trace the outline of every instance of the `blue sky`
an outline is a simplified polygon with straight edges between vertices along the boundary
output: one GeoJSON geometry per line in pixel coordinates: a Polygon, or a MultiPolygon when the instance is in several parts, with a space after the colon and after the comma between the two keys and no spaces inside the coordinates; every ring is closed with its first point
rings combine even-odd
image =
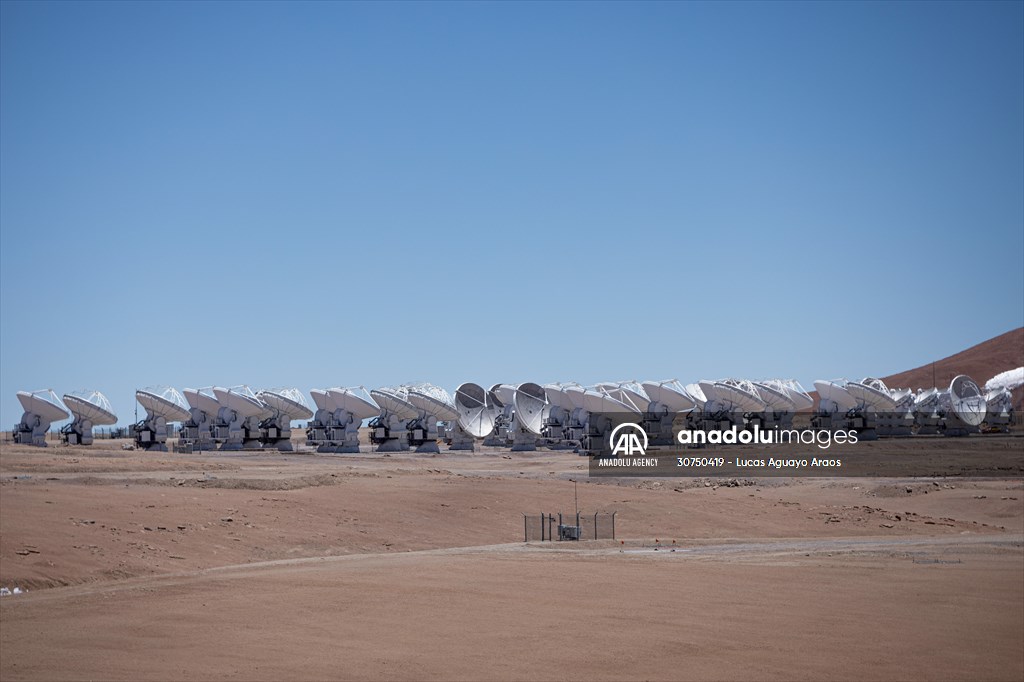
{"type": "Polygon", "coordinates": [[[406,3],[4,3],[0,7],[0,422],[7,429],[20,418],[17,389],[102,390],[126,423],[134,417],[134,389],[148,385],[378,386],[420,379],[452,389],[463,382],[794,376],[808,386],[814,378],[889,374],[928,362],[1024,324],[1024,3],[406,3]]]}

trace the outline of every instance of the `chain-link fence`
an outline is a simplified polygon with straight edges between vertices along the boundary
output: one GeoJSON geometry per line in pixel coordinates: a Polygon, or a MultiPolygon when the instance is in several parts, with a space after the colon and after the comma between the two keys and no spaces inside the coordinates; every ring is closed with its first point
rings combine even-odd
{"type": "Polygon", "coordinates": [[[593,514],[576,513],[562,514],[543,513],[537,514],[523,514],[524,524],[524,541],[568,541],[610,539],[615,539],[615,517],[617,512],[597,512],[593,514]]]}

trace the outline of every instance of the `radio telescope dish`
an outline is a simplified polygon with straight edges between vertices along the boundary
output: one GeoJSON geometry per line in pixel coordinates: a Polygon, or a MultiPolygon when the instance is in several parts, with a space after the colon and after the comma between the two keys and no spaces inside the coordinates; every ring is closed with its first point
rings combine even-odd
{"type": "Polygon", "coordinates": [[[546,394],[543,388],[536,383],[528,382],[519,385],[515,391],[513,400],[516,418],[526,430],[536,435],[541,435],[543,423],[543,411],[547,404],[546,394]]]}
{"type": "Polygon", "coordinates": [[[289,452],[294,450],[291,440],[291,422],[294,420],[311,419],[314,415],[307,405],[301,391],[295,388],[262,389],[255,397],[269,410],[270,414],[260,421],[259,426],[260,440],[263,446],[271,445],[276,446],[279,451],[289,452]]]}
{"type": "Polygon", "coordinates": [[[994,388],[987,388],[985,396],[986,404],[986,411],[985,424],[988,429],[1003,432],[1008,432],[1012,422],[1013,406],[1011,389],[1004,385],[998,385],[994,388]]]}
{"type": "Polygon", "coordinates": [[[929,389],[920,391],[915,397],[914,408],[937,408],[940,404],[941,392],[934,387],[929,389]]]}
{"type": "Polygon", "coordinates": [[[573,410],[585,410],[584,403],[586,389],[584,387],[577,385],[564,387],[562,391],[565,397],[573,407],[573,410]]]}
{"type": "Polygon", "coordinates": [[[721,381],[699,381],[698,384],[710,403],[716,403],[719,409],[730,412],[759,412],[765,410],[765,402],[758,396],[756,389],[748,382],[728,379],[721,381]]]}
{"type": "Polygon", "coordinates": [[[893,411],[896,407],[896,402],[883,383],[879,380],[867,378],[860,382],[848,382],[845,387],[846,392],[861,404],[873,411],[878,412],[893,411]]]}
{"type": "Polygon", "coordinates": [[[487,392],[487,403],[495,413],[495,421],[493,429],[483,440],[483,445],[501,447],[509,445],[511,436],[509,430],[513,420],[513,406],[511,402],[506,403],[499,396],[499,392],[506,395],[507,399],[512,399],[503,388],[503,384],[493,384],[487,392]]]}
{"type": "Polygon", "coordinates": [[[942,424],[944,399],[948,397],[945,391],[934,388],[918,391],[914,399],[911,409],[914,421],[917,427],[917,434],[922,435],[938,433],[942,424]]]}
{"type": "Polygon", "coordinates": [[[514,405],[514,401],[516,386],[508,384],[497,384],[492,389],[492,391],[498,399],[502,407],[514,405]]]}
{"type": "Polygon", "coordinates": [[[307,424],[307,445],[316,446],[318,452],[357,453],[360,451],[359,430],[363,421],[378,416],[381,410],[363,386],[356,387],[336,387],[325,389],[314,389],[309,392],[317,406],[312,422],[307,424]]]}
{"type": "Polygon", "coordinates": [[[380,414],[381,408],[363,387],[355,387],[347,388],[335,387],[327,390],[326,395],[332,410],[342,410],[352,415],[354,419],[360,421],[372,418],[380,414]]]}
{"type": "Polygon", "coordinates": [[[72,444],[92,445],[93,440],[93,426],[116,425],[117,417],[113,412],[109,402],[103,394],[97,391],[82,391],[64,395],[63,401],[74,417],[73,422],[61,428],[62,439],[67,443],[72,444]]]}
{"type": "Polygon", "coordinates": [[[845,382],[835,381],[817,380],[813,382],[820,398],[819,406],[826,411],[824,406],[820,406],[822,402],[829,401],[837,407],[836,411],[840,411],[844,413],[857,408],[857,400],[844,389],[845,382]]]}
{"type": "Polygon", "coordinates": [[[258,418],[268,416],[269,410],[248,386],[242,385],[230,388],[214,387],[213,390],[219,404],[233,411],[242,419],[253,417],[258,418]]]}
{"type": "Polygon", "coordinates": [[[136,399],[144,408],[151,417],[162,417],[167,423],[178,422],[186,422],[190,417],[186,401],[177,390],[171,387],[149,388],[136,391],[136,399]]]}
{"type": "Polygon", "coordinates": [[[203,411],[212,417],[216,417],[221,406],[214,394],[212,388],[194,389],[185,388],[183,393],[187,401],[191,407],[203,411]]]}
{"type": "Polygon", "coordinates": [[[414,419],[419,415],[418,410],[407,401],[408,391],[404,387],[394,388],[385,387],[380,389],[371,390],[370,394],[374,401],[379,406],[381,413],[386,413],[402,419],[414,419]]]}
{"type": "Polygon", "coordinates": [[[890,388],[889,392],[895,403],[898,408],[905,407],[909,407],[913,405],[916,397],[912,389],[904,388],[890,388]]]}
{"type": "Polygon", "coordinates": [[[259,392],[256,397],[269,408],[288,420],[305,420],[313,417],[313,413],[306,404],[301,392],[294,388],[285,388],[281,389],[268,389],[259,392]]]}
{"type": "Polygon", "coordinates": [[[758,389],[758,394],[768,408],[775,412],[788,412],[795,411],[796,407],[795,402],[784,388],[777,388],[766,383],[758,382],[754,382],[754,386],[758,389]]]}
{"type": "Polygon", "coordinates": [[[465,449],[467,439],[461,438],[462,428],[458,422],[460,415],[452,398],[444,389],[428,383],[408,386],[408,402],[418,410],[417,418],[409,424],[411,437],[410,445],[416,445],[416,453],[440,453],[439,440],[447,441],[450,434],[452,449],[465,449]]]}
{"type": "Polygon", "coordinates": [[[958,418],[966,424],[972,426],[979,426],[986,416],[987,406],[985,398],[978,386],[971,378],[965,375],[959,375],[950,383],[949,394],[953,410],[958,418]]]}
{"type": "Polygon", "coordinates": [[[147,414],[145,418],[132,426],[135,441],[137,446],[148,451],[167,451],[168,423],[181,422],[184,426],[191,418],[191,413],[183,396],[173,387],[152,387],[136,391],[136,399],[144,408],[147,414]]]}
{"type": "Polygon", "coordinates": [[[891,412],[880,414],[879,430],[882,435],[907,436],[912,435],[912,431],[915,420],[915,416],[913,412],[916,396],[913,390],[905,388],[890,388],[889,392],[895,404],[895,409],[891,412]]]}
{"type": "Polygon", "coordinates": [[[546,446],[555,449],[571,449],[578,439],[572,437],[572,420],[574,412],[577,408],[565,390],[569,386],[580,386],[574,383],[552,383],[543,385],[546,399],[548,404],[542,422],[542,435],[546,440],[546,446]]]}
{"type": "Polygon", "coordinates": [[[663,405],[669,412],[683,412],[697,408],[697,403],[684,387],[676,380],[666,380],[662,381],[646,381],[641,384],[644,391],[651,401],[663,405]]]}
{"type": "Polygon", "coordinates": [[[17,391],[17,397],[22,406],[25,413],[37,415],[42,419],[48,422],[60,421],[70,418],[70,413],[62,406],[59,397],[50,389],[29,392],[23,391],[17,391]]]}
{"type": "Polygon", "coordinates": [[[583,386],[576,385],[564,387],[562,390],[566,398],[575,409],[585,410],[584,403],[586,390],[583,386]]]}
{"type": "Polygon", "coordinates": [[[563,384],[553,383],[544,385],[545,394],[547,400],[550,405],[561,408],[567,412],[570,412],[577,407],[570,398],[565,389],[571,386],[578,386],[578,384],[563,384]]]}
{"type": "Polygon", "coordinates": [[[439,421],[447,422],[445,428],[456,425],[459,416],[451,397],[443,388],[427,383],[402,386],[405,402],[415,411],[415,415],[409,419],[407,424],[408,444],[415,447],[417,453],[440,453],[439,442],[441,435],[439,431],[439,421]]]}
{"type": "Polygon", "coordinates": [[[699,387],[706,400],[705,406],[720,405],[725,402],[719,398],[714,381],[706,380],[700,380],[697,384],[699,387]]]}
{"type": "Polygon", "coordinates": [[[69,413],[64,407],[55,393],[49,389],[28,392],[24,391],[17,392],[17,397],[24,410],[21,420],[14,428],[13,433],[14,442],[39,447],[47,447],[46,436],[52,422],[64,420],[70,417],[69,413]]]}
{"type": "MultiPolygon", "coordinates": [[[[766,402],[761,396],[756,386],[751,382],[747,380],[735,379],[725,379],[715,384],[719,386],[728,386],[736,392],[736,395],[742,397],[742,401],[736,401],[736,404],[746,411],[751,412],[762,412],[766,407],[766,402]]],[[[721,388],[718,395],[722,395],[721,388]]]]}
{"type": "Polygon", "coordinates": [[[694,404],[682,386],[675,379],[657,382],[653,381],[640,382],[632,381],[611,385],[605,384],[607,393],[612,397],[644,414],[644,428],[648,435],[652,444],[663,445],[672,443],[674,439],[672,427],[677,414],[691,410],[694,404]]]}
{"type": "MultiPolygon", "coordinates": [[[[221,407],[212,426],[214,439],[221,442],[220,451],[262,448],[260,420],[274,418],[274,411],[264,404],[248,386],[241,385],[228,388],[215,386],[211,389],[221,407]]],[[[280,438],[274,437],[273,441],[280,444],[280,438]]]]}
{"type": "Polygon", "coordinates": [[[617,400],[636,409],[640,412],[647,411],[652,401],[638,382],[632,381],[625,381],[621,382],[608,382],[599,384],[595,387],[603,391],[617,400]]]}
{"type": "Polygon", "coordinates": [[[445,401],[441,396],[428,393],[420,389],[410,389],[408,395],[408,402],[420,410],[440,421],[456,422],[459,418],[459,413],[454,404],[445,401]]]}
{"type": "Polygon", "coordinates": [[[690,396],[695,403],[698,410],[703,410],[709,400],[698,383],[693,383],[689,384],[686,384],[684,388],[686,393],[690,396]]]}
{"type": "Polygon", "coordinates": [[[623,403],[604,393],[591,388],[573,387],[567,387],[565,391],[569,398],[578,408],[590,413],[604,413],[627,412],[639,414],[639,410],[623,403]]]}
{"type": "Polygon", "coordinates": [[[758,382],[750,382],[752,386],[757,392],[758,397],[764,402],[765,408],[763,412],[752,415],[751,419],[755,424],[760,423],[761,428],[777,429],[791,427],[794,416],[798,408],[794,395],[780,380],[767,380],[758,382]]]}
{"type": "Polygon", "coordinates": [[[458,416],[459,425],[468,433],[475,438],[483,438],[490,434],[494,427],[496,415],[496,408],[489,403],[487,391],[477,384],[467,382],[459,386],[455,393],[454,401],[458,416]]]}
{"type": "Polygon", "coordinates": [[[505,404],[499,397],[497,391],[500,388],[501,384],[494,384],[488,391],[490,403],[500,411],[505,408],[505,404]]]}
{"type": "Polygon", "coordinates": [[[190,444],[199,450],[212,450],[215,446],[215,423],[218,418],[220,406],[213,394],[212,387],[207,387],[196,389],[184,389],[182,393],[189,406],[190,418],[182,423],[179,441],[190,444]]]}
{"type": "Polygon", "coordinates": [[[625,419],[631,422],[636,422],[641,413],[636,407],[626,404],[599,390],[592,388],[569,387],[564,389],[573,402],[579,406],[573,413],[566,430],[568,438],[579,442],[579,453],[589,455],[600,450],[603,444],[608,444],[608,437],[615,425],[625,419]]]}
{"type": "Polygon", "coordinates": [[[328,396],[327,398],[328,391],[323,389],[311,389],[310,394],[318,410],[326,410],[330,411],[332,409],[328,401],[328,396]]]}
{"type": "Polygon", "coordinates": [[[785,392],[793,402],[797,411],[813,409],[814,405],[814,400],[807,393],[797,380],[790,379],[774,379],[763,382],[769,386],[785,392]]]}
{"type": "Polygon", "coordinates": [[[490,391],[491,401],[495,406],[501,406],[501,412],[495,418],[495,426],[490,436],[484,441],[484,445],[500,445],[511,444],[511,450],[515,452],[532,451],[536,449],[537,436],[541,434],[544,419],[542,403],[546,406],[546,396],[543,388],[536,384],[527,382],[519,385],[501,384],[494,385],[490,391]],[[525,387],[523,396],[519,396],[520,387],[525,387]]]}
{"type": "Polygon", "coordinates": [[[64,395],[63,401],[77,421],[90,421],[93,426],[112,425],[117,423],[117,417],[113,412],[109,402],[105,396],[98,391],[83,391],[64,395]]]}
{"type": "Polygon", "coordinates": [[[426,444],[426,429],[419,426],[420,410],[408,401],[409,386],[385,387],[370,391],[371,398],[380,407],[380,413],[370,421],[370,442],[376,446],[376,452],[405,451],[416,441],[417,448],[426,444]]]}
{"type": "Polygon", "coordinates": [[[1003,387],[988,390],[985,395],[987,406],[987,410],[990,415],[996,413],[1012,411],[1012,394],[1009,388],[1003,387]]]}

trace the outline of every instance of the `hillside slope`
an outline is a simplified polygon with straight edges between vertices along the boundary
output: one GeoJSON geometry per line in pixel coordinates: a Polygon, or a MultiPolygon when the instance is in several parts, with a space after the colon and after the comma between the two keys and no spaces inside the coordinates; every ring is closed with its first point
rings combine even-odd
{"type": "MultiPolygon", "coordinates": [[[[1024,326],[988,340],[941,360],[883,378],[887,386],[917,389],[934,387],[946,387],[957,374],[967,374],[981,386],[998,373],[1024,365],[1024,326]]],[[[1013,391],[1014,404],[1019,410],[1024,399],[1024,386],[1013,391]]]]}
{"type": "MultiPolygon", "coordinates": [[[[1024,326],[988,340],[948,357],[919,367],[881,378],[889,388],[910,388],[915,390],[934,387],[947,388],[955,375],[966,374],[983,387],[986,382],[1000,372],[1024,366],[1024,326]]],[[[1013,390],[1013,404],[1019,411],[1024,407],[1024,386],[1013,390]]],[[[817,405],[818,393],[814,391],[809,393],[817,405]]]]}

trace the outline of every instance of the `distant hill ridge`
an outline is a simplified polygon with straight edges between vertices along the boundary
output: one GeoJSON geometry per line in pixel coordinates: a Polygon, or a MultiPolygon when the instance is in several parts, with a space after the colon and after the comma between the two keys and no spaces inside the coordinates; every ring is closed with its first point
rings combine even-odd
{"type": "MultiPolygon", "coordinates": [[[[882,378],[886,385],[891,388],[925,389],[934,387],[947,388],[954,377],[960,374],[966,374],[976,381],[982,389],[989,379],[1002,372],[1024,366],[1024,326],[978,344],[946,358],[882,378]]],[[[1014,405],[1017,410],[1024,409],[1024,387],[1019,387],[1012,392],[1014,405]]],[[[817,402],[817,392],[812,392],[811,397],[817,402]]]]}
{"type": "MultiPolygon", "coordinates": [[[[967,374],[983,388],[985,382],[1000,373],[1024,365],[1024,326],[978,344],[946,358],[883,378],[887,386],[917,389],[936,387],[947,387],[956,375],[967,374]]],[[[1024,398],[1024,386],[1013,390],[1013,403],[1017,409],[1021,409],[1024,398]]]]}

